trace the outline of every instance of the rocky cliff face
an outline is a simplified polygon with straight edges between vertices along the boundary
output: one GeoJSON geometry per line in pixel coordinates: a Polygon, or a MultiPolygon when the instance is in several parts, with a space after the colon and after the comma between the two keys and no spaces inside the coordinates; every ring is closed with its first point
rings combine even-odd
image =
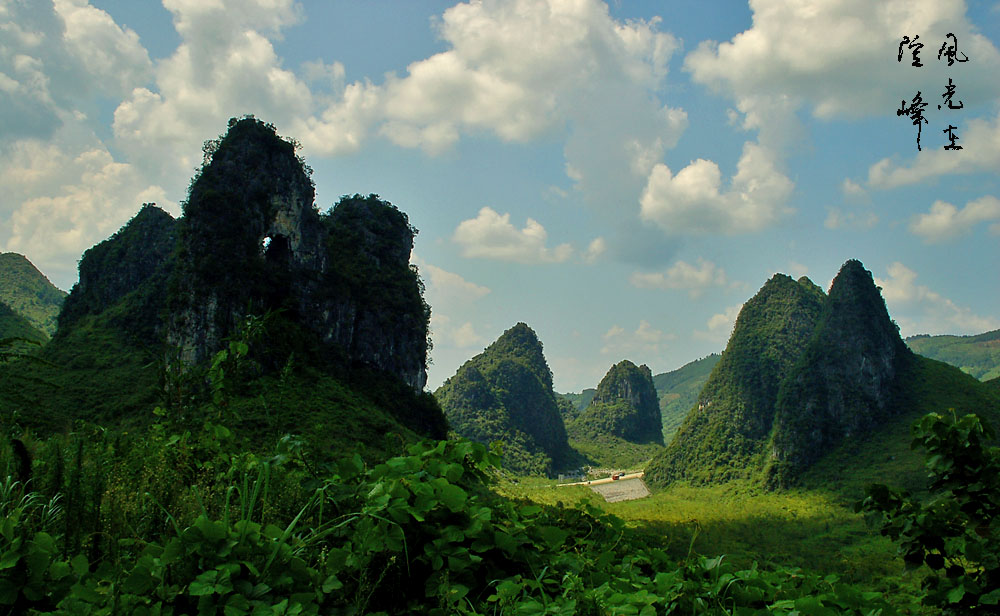
{"type": "Polygon", "coordinates": [[[461,436],[486,443],[498,440],[504,442],[504,465],[518,472],[550,473],[566,464],[571,454],[565,429],[552,386],[552,376],[542,353],[542,346],[534,332],[526,324],[520,323],[507,331],[483,352],[468,361],[434,393],[453,429],[461,436]]]}
{"type": "Polygon", "coordinates": [[[646,365],[637,366],[626,359],[611,367],[600,383],[592,401],[567,429],[572,434],[578,433],[583,437],[606,434],[636,443],[663,443],[661,414],[651,372],[646,365]]]}
{"type": "Polygon", "coordinates": [[[679,479],[701,482],[711,482],[750,476],[759,469],[761,453],[770,435],[774,419],[774,408],[780,385],[804,350],[818,322],[825,300],[823,291],[806,278],[796,281],[782,274],[776,274],[742,307],[727,347],[698,397],[697,405],[691,410],[665,452],[653,460],[647,469],[647,477],[654,483],[662,484],[679,479]]]}
{"type": "Polygon", "coordinates": [[[170,297],[171,314],[167,342],[181,350],[181,357],[189,363],[202,361],[220,347],[223,339],[235,332],[246,315],[276,311],[324,344],[328,358],[364,365],[396,376],[418,391],[426,384],[427,327],[430,310],[423,301],[421,281],[408,262],[415,232],[402,212],[374,196],[345,198],[328,213],[321,216],[313,207],[313,185],[292,143],[279,138],[272,127],[248,117],[231,123],[228,134],[208,147],[209,160],[193,183],[181,224],[178,255],[170,297]]]}
{"type": "Polygon", "coordinates": [[[769,453],[768,482],[781,486],[843,440],[860,437],[873,428],[885,422],[895,410],[894,403],[898,395],[896,378],[911,359],[911,353],[901,339],[870,273],[856,260],[846,262],[833,282],[822,316],[802,358],[783,382],[775,406],[775,425],[769,453]]]}
{"type": "Polygon", "coordinates": [[[134,326],[145,320],[149,332],[162,331],[158,324],[165,295],[165,284],[171,268],[176,239],[176,220],[154,204],[144,204],[136,216],[111,237],[87,250],[79,262],[79,280],[67,298],[59,317],[59,328],[67,328],[84,316],[100,314],[130,294],[141,290],[143,310],[133,310],[129,317],[134,326]]]}

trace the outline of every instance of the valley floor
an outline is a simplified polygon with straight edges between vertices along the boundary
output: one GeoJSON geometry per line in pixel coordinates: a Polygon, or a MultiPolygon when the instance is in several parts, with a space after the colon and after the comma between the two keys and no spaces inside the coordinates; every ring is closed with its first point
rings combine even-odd
{"type": "Polygon", "coordinates": [[[922,571],[907,573],[893,543],[868,526],[862,515],[854,513],[853,503],[840,494],[818,490],[806,490],[771,493],[756,492],[750,486],[737,483],[702,487],[676,485],[642,499],[608,503],[586,485],[558,487],[551,480],[521,477],[515,481],[503,481],[498,489],[508,497],[528,499],[539,503],[577,506],[587,503],[624,519],[631,526],[642,529],[653,535],[672,556],[680,560],[692,554],[711,556],[723,555],[740,567],[792,566],[826,575],[832,574],[847,582],[883,592],[907,608],[916,603],[922,571]]]}

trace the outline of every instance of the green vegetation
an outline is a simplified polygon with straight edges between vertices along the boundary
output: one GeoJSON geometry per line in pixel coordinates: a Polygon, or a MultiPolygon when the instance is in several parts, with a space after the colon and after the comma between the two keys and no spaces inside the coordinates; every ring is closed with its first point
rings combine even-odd
{"type": "Polygon", "coordinates": [[[25,256],[15,253],[0,253],[0,303],[4,303],[16,313],[28,320],[33,327],[45,333],[46,337],[53,335],[56,331],[58,314],[67,293],[55,287],[25,256]]]}
{"type": "Polygon", "coordinates": [[[898,328],[889,316],[883,299],[870,274],[859,261],[851,260],[844,264],[832,284],[821,315],[809,342],[793,367],[785,374],[775,402],[773,435],[766,449],[765,480],[770,485],[787,485],[839,443],[849,440],[862,440],[873,430],[889,422],[898,422],[898,415],[905,409],[899,404],[906,387],[903,377],[914,357],[899,337],[898,328]]]}
{"type": "Polygon", "coordinates": [[[422,442],[381,463],[367,466],[358,455],[329,457],[305,447],[296,436],[285,436],[258,454],[223,423],[202,420],[201,430],[178,430],[173,418],[164,415],[150,430],[125,434],[84,425],[44,440],[23,433],[0,446],[0,465],[7,477],[0,485],[0,546],[7,566],[0,568],[0,604],[13,613],[52,614],[393,614],[697,614],[774,613],[892,614],[893,610],[878,592],[865,592],[836,578],[791,568],[733,564],[726,557],[704,558],[689,551],[677,559],[649,531],[632,528],[595,506],[540,505],[499,496],[494,490],[497,459],[482,445],[466,441],[422,442]]]}
{"type": "MultiPolygon", "coordinates": [[[[874,474],[919,488],[920,470],[899,426],[932,409],[974,409],[994,420],[1000,413],[1000,391],[942,363],[918,357],[881,371],[898,338],[861,264],[847,263],[828,299],[809,281],[776,276],[744,307],[728,346],[670,450],[651,467],[652,478],[682,479],[644,500],[607,505],[585,487],[557,488],[541,477],[513,477],[508,469],[545,474],[583,461],[568,445],[564,417],[580,430],[579,449],[593,462],[615,466],[639,464],[662,446],[658,398],[649,369],[624,362],[613,367],[583,410],[555,395],[541,343],[529,326],[519,322],[437,391],[455,430],[474,440],[438,440],[447,429],[438,399],[423,392],[429,312],[419,275],[407,265],[415,231],[401,211],[374,195],[346,197],[324,215],[313,209],[311,178],[292,141],[279,138],[272,126],[245,117],[205,147],[205,162],[178,222],[149,204],[113,237],[88,251],[54,338],[36,351],[0,337],[0,613],[43,615],[198,615],[534,614],[883,615],[927,609],[988,613],[1000,597],[996,560],[997,450],[985,447],[993,433],[976,419],[933,416],[919,424],[934,478],[927,501],[875,487],[864,507],[884,522],[882,537],[848,508],[874,474]],[[871,437],[823,441],[824,454],[801,475],[796,490],[762,494],[760,444],[771,444],[773,407],[788,411],[773,422],[784,427],[838,399],[845,418],[871,401],[843,365],[861,365],[861,376],[885,384],[890,421],[850,424],[871,437]],[[788,373],[811,379],[803,365],[822,365],[826,381],[803,392],[788,384],[788,373]],[[906,561],[922,567],[906,572],[889,538],[899,540],[906,561]],[[727,485],[695,486],[713,478],[733,479],[727,485]]],[[[697,374],[674,381],[691,389],[697,374]]]]}
{"type": "Polygon", "coordinates": [[[708,356],[689,363],[673,371],[652,376],[659,398],[659,403],[663,425],[663,437],[665,443],[670,443],[688,413],[696,403],[699,394],[721,356],[713,353],[708,356]]]}
{"type": "Polygon", "coordinates": [[[79,265],[79,281],[72,289],[59,316],[60,329],[66,331],[86,315],[98,315],[120,303],[124,306],[117,308],[114,324],[120,330],[129,332],[130,337],[138,343],[148,346],[155,345],[162,334],[163,310],[166,299],[165,291],[169,273],[174,265],[172,257],[176,241],[176,221],[168,214],[154,205],[146,203],[130,221],[109,238],[85,251],[79,265]]]}
{"type": "Polygon", "coordinates": [[[856,260],[846,262],[834,280],[828,297],[805,277],[797,281],[778,273],[741,310],[730,341],[672,444],[647,467],[647,479],[660,487],[678,479],[702,484],[748,479],[773,489],[796,484],[807,470],[844,442],[851,448],[885,425],[899,430],[907,420],[906,392],[917,385],[911,381],[915,359],[902,341],[870,273],[856,260]]]}
{"type": "Polygon", "coordinates": [[[0,339],[4,339],[15,338],[32,341],[43,342],[48,339],[48,335],[36,327],[27,319],[2,302],[0,302],[0,339]]]}
{"type": "Polygon", "coordinates": [[[924,565],[932,571],[922,582],[923,603],[947,615],[970,614],[995,614],[1000,604],[1000,561],[997,556],[1000,545],[1000,531],[992,523],[1000,510],[1000,448],[991,445],[996,436],[989,423],[972,414],[958,418],[953,411],[947,414],[930,413],[914,425],[914,446],[922,446],[926,451],[926,464],[932,497],[928,501],[880,484],[869,487],[865,500],[856,507],[881,519],[881,533],[900,543],[900,551],[908,568],[915,569],[924,565]]]}
{"type": "Polygon", "coordinates": [[[885,482],[890,477],[895,486],[914,492],[923,490],[926,483],[926,472],[923,467],[920,454],[911,447],[913,440],[908,427],[927,414],[951,408],[961,414],[978,413],[991,421],[1000,421],[1000,391],[993,390],[952,366],[917,355],[899,379],[908,385],[898,403],[898,413],[893,420],[871,430],[866,438],[846,440],[834,448],[802,475],[799,484],[802,489],[831,490],[843,495],[845,502],[858,498],[869,484],[885,482]]]}
{"type": "Polygon", "coordinates": [[[588,388],[579,393],[568,393],[558,394],[559,396],[568,400],[577,411],[582,411],[588,406],[598,390],[592,388],[588,388]]]}
{"type": "Polygon", "coordinates": [[[726,349],[699,395],[697,405],[692,409],[665,452],[655,458],[647,469],[647,480],[658,487],[677,480],[707,483],[754,477],[762,464],[760,457],[771,432],[779,386],[807,344],[822,311],[825,297],[821,290],[804,277],[798,281],[777,273],[743,306],[726,349]]]}
{"type": "Polygon", "coordinates": [[[644,365],[639,367],[626,359],[612,366],[600,383],[591,402],[566,428],[570,436],[577,440],[586,440],[608,435],[633,443],[654,443],[663,444],[662,426],[656,392],[649,368],[644,365]]]}
{"type": "Polygon", "coordinates": [[[662,448],[662,432],[657,395],[649,368],[644,365],[639,367],[626,359],[611,367],[600,383],[591,401],[582,412],[563,413],[572,417],[565,423],[570,445],[592,465],[605,468],[640,468],[662,448]]]}
{"type": "Polygon", "coordinates": [[[552,388],[552,376],[544,357],[541,344],[534,331],[523,322],[508,330],[482,353],[469,360],[434,393],[453,429],[458,435],[481,443],[502,442],[504,454],[504,464],[510,469],[521,473],[551,474],[556,470],[569,467],[575,460],[569,445],[558,402],[552,388]]]}
{"type": "Polygon", "coordinates": [[[979,379],[985,381],[1000,377],[1000,329],[973,336],[960,336],[946,335],[934,336],[924,335],[908,337],[905,341],[911,350],[918,354],[951,364],[979,379]]]}

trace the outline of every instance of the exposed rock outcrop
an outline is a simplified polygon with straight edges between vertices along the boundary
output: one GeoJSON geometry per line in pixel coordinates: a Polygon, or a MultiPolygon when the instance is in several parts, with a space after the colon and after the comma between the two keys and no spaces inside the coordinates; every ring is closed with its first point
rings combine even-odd
{"type": "Polygon", "coordinates": [[[79,281],[72,289],[59,316],[59,328],[67,328],[84,316],[100,314],[130,294],[137,293],[139,306],[133,307],[129,315],[123,315],[133,327],[146,331],[146,343],[157,332],[162,333],[160,312],[166,296],[166,282],[173,265],[172,259],[175,247],[177,223],[174,218],[154,204],[144,204],[139,212],[114,235],[84,252],[79,264],[79,281]]]}
{"type": "Polygon", "coordinates": [[[272,127],[248,117],[232,123],[227,134],[208,148],[210,158],[193,184],[180,231],[178,262],[172,285],[168,342],[181,350],[181,357],[188,363],[203,361],[236,329],[247,314],[278,311],[324,345],[329,358],[363,365],[394,375],[418,391],[425,386],[429,309],[422,299],[422,284],[409,263],[415,232],[404,213],[373,195],[346,197],[327,213],[320,215],[313,206],[314,187],[292,143],[279,138],[272,127]]]}

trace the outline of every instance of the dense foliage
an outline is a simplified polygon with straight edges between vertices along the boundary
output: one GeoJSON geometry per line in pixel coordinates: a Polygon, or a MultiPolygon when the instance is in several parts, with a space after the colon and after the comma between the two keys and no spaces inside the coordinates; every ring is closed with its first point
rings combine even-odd
{"type": "Polygon", "coordinates": [[[0,302],[7,304],[13,311],[25,318],[37,329],[50,336],[56,332],[57,318],[64,299],[67,294],[53,285],[25,256],[15,253],[0,253],[0,302]]]}
{"type": "Polygon", "coordinates": [[[880,520],[881,532],[899,543],[899,549],[908,567],[915,569],[924,565],[933,572],[923,580],[923,603],[949,615],[996,614],[1000,603],[1000,531],[993,522],[1000,511],[1000,449],[992,445],[996,436],[989,423],[972,414],[959,417],[953,411],[947,414],[931,413],[913,425],[914,446],[926,449],[926,460],[931,498],[921,498],[878,484],[871,486],[864,501],[858,503],[858,510],[868,512],[880,520]]]}
{"type": "Polygon", "coordinates": [[[139,344],[156,345],[158,337],[162,337],[163,310],[165,305],[167,280],[174,264],[172,260],[176,241],[176,221],[168,214],[153,204],[144,204],[139,212],[115,234],[84,252],[79,264],[79,281],[72,289],[59,315],[59,326],[64,332],[86,315],[99,315],[119,303],[127,304],[129,309],[116,311],[115,325],[139,344]]]}
{"type": "Polygon", "coordinates": [[[761,454],[771,431],[779,386],[807,344],[821,313],[825,298],[821,290],[804,277],[798,281],[777,273],[742,308],[725,352],[713,369],[697,401],[665,452],[656,458],[647,469],[647,479],[658,486],[679,479],[697,482],[713,482],[753,476],[762,465],[761,454]]]}
{"type": "Polygon", "coordinates": [[[507,331],[484,351],[467,362],[434,393],[457,435],[483,443],[502,441],[505,465],[511,469],[523,473],[550,474],[555,470],[566,468],[573,460],[558,402],[552,388],[552,376],[544,357],[541,344],[536,335],[525,323],[519,323],[507,331]]]}
{"type": "Polygon", "coordinates": [[[358,457],[323,458],[304,450],[296,437],[284,436],[268,454],[247,453],[235,434],[221,423],[205,422],[197,432],[175,432],[167,420],[140,434],[121,434],[80,425],[74,432],[39,441],[24,433],[0,448],[0,468],[7,470],[0,492],[0,604],[13,613],[54,614],[521,614],[850,614],[893,613],[878,593],[862,592],[837,580],[792,569],[736,568],[723,557],[707,558],[691,554],[678,562],[656,545],[660,542],[593,507],[544,506],[502,498],[491,491],[497,460],[484,446],[466,441],[426,442],[410,446],[403,454],[369,467],[358,457]],[[18,446],[34,461],[26,480],[18,446]]]}
{"type": "MultiPolygon", "coordinates": [[[[205,389],[211,356],[230,342],[245,324],[267,314],[267,344],[247,340],[253,370],[248,387],[233,396],[247,424],[265,431],[284,431],[325,424],[364,433],[377,427],[382,433],[445,437],[447,424],[433,396],[421,392],[426,378],[429,311],[418,272],[408,264],[415,232],[403,212],[374,195],[346,197],[323,216],[314,208],[310,171],[296,154],[296,143],[278,136],[273,126],[249,117],[231,120],[227,134],[206,144],[204,165],[192,183],[183,218],[176,220],[149,203],[112,237],[86,251],[80,263],[80,280],[67,300],[57,335],[40,353],[44,366],[15,362],[0,368],[0,415],[17,415],[36,430],[64,429],[78,418],[115,427],[147,424],[149,409],[205,389]],[[290,380],[308,391],[323,391],[329,396],[278,395],[271,384],[290,380]],[[369,409],[357,419],[347,419],[356,408],[369,409]]],[[[350,441],[349,434],[333,433],[329,442],[350,441]]]]}
{"type": "Polygon", "coordinates": [[[0,339],[15,338],[40,342],[44,342],[48,337],[44,332],[35,327],[32,323],[9,307],[0,300],[0,339]]]}
{"type": "Polygon", "coordinates": [[[1000,378],[1000,329],[973,336],[960,336],[946,335],[934,336],[924,335],[909,337],[905,342],[914,352],[955,366],[983,381],[1000,378]]]}

